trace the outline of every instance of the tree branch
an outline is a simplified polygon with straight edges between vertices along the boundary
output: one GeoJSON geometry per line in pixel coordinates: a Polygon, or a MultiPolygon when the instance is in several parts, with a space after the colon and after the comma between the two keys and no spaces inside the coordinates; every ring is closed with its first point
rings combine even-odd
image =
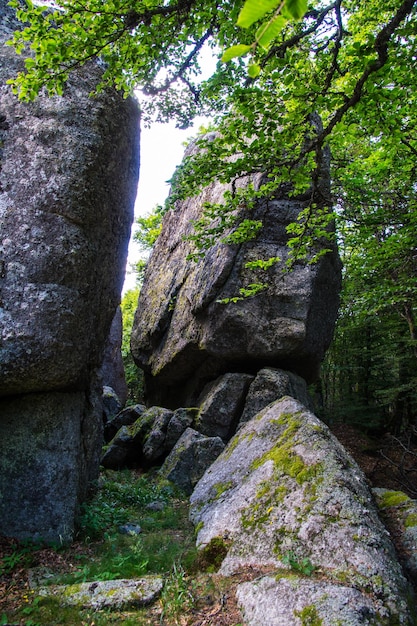
{"type": "Polygon", "coordinates": [[[415,4],[415,0],[405,0],[399,8],[397,12],[391,20],[378,34],[375,41],[375,49],[378,57],[366,68],[357,82],[352,94],[340,108],[335,113],[327,126],[323,130],[318,139],[319,143],[322,145],[325,139],[333,130],[336,125],[340,122],[347,111],[355,106],[360,100],[362,96],[364,87],[370,76],[380,70],[388,62],[388,45],[391,38],[400,25],[413,10],[415,4]]]}

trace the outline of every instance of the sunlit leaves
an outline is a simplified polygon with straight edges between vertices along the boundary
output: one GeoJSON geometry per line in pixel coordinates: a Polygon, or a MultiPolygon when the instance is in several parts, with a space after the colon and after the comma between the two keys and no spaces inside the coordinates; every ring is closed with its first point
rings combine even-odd
{"type": "Polygon", "coordinates": [[[249,77],[253,78],[253,79],[257,77],[260,73],[261,72],[261,68],[259,64],[255,63],[250,63],[247,70],[249,77]]]}
{"type": "Polygon", "coordinates": [[[241,57],[247,53],[251,50],[252,46],[248,45],[240,44],[232,46],[226,50],[223,54],[221,58],[222,62],[226,63],[227,62],[234,58],[241,57]]]}
{"type": "Polygon", "coordinates": [[[227,304],[231,303],[235,304],[247,298],[255,296],[264,291],[269,287],[268,283],[251,283],[246,287],[239,289],[239,295],[228,298],[221,299],[217,300],[217,303],[222,304],[227,304]]]}
{"type": "Polygon", "coordinates": [[[249,261],[245,263],[245,269],[257,270],[256,269],[266,270],[273,266],[281,260],[280,257],[270,257],[268,260],[260,259],[253,261],[249,261]]]}
{"type": "Polygon", "coordinates": [[[258,30],[256,34],[256,42],[263,48],[267,49],[270,43],[274,40],[285,25],[287,20],[281,15],[278,15],[265,24],[262,25],[258,30]]]}
{"type": "MultiPolygon", "coordinates": [[[[222,61],[227,62],[234,58],[243,56],[250,52],[256,55],[256,49],[259,45],[262,49],[267,50],[272,43],[287,24],[288,20],[299,20],[303,17],[307,10],[307,0],[246,0],[239,14],[237,25],[242,28],[247,29],[260,20],[272,12],[272,16],[266,19],[260,26],[256,32],[255,37],[255,41],[250,46],[238,45],[233,46],[225,51],[222,56],[222,61]]],[[[253,79],[257,77],[261,71],[261,66],[257,61],[252,61],[248,67],[248,75],[253,79]]]]}
{"type": "Polygon", "coordinates": [[[305,14],[307,10],[307,0],[286,0],[284,7],[284,13],[289,15],[292,18],[296,20],[300,20],[305,14]]]}
{"type": "Polygon", "coordinates": [[[268,13],[277,8],[281,4],[281,0],[246,0],[237,20],[237,25],[243,28],[248,28],[253,24],[261,19],[268,13]]]}
{"type": "Polygon", "coordinates": [[[230,244],[238,244],[246,242],[255,239],[263,225],[260,220],[254,220],[244,219],[238,226],[235,230],[222,239],[222,242],[230,244]]]}

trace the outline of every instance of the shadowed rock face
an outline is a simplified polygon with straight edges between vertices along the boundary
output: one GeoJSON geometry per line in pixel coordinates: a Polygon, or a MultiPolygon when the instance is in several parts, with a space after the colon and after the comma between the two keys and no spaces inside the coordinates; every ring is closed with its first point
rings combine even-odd
{"type": "MultiPolygon", "coordinates": [[[[336,250],[326,255],[315,265],[297,264],[292,273],[285,272],[285,262],[288,256],[286,227],[307,204],[304,198],[289,198],[285,192],[268,200],[260,201],[250,214],[240,216],[262,221],[264,225],[256,240],[240,245],[217,244],[197,263],[187,259],[192,245],[183,238],[191,233],[192,221],[200,217],[204,202],[220,202],[227,186],[213,183],[200,196],[178,203],[175,210],[166,215],[161,233],[150,260],[139,299],[131,341],[132,352],[136,362],[147,374],[147,390],[149,402],[175,406],[184,403],[192,403],[205,382],[223,373],[237,371],[254,373],[266,365],[291,370],[311,382],[317,376],[319,365],[331,340],[337,311],[340,286],[340,261],[336,250]],[[241,288],[251,283],[268,281],[269,288],[257,296],[235,303],[223,304],[218,301],[236,296],[241,288]],[[282,260],[266,272],[245,269],[246,262],[278,256],[282,260]]],[[[324,167],[317,195],[317,204],[326,206],[329,202],[329,169],[324,167]]],[[[243,179],[238,183],[243,186],[252,183],[257,187],[261,180],[260,176],[243,179]]]]}
{"type": "Polygon", "coordinates": [[[99,67],[93,66],[72,78],[64,96],[52,98],[41,97],[32,104],[20,103],[4,82],[15,72],[12,50],[2,48],[0,75],[0,116],[3,121],[0,184],[1,247],[0,252],[0,325],[2,340],[1,349],[0,395],[53,389],[74,388],[87,385],[89,370],[100,363],[103,342],[107,339],[110,325],[120,298],[132,218],[132,202],[136,189],[138,161],[134,146],[137,142],[137,110],[132,101],[125,102],[113,91],[93,99],[88,97],[99,77],[99,67]]]}
{"type": "Polygon", "coordinates": [[[74,512],[91,476],[98,471],[101,420],[100,387],[95,381],[95,370],[100,366],[112,319],[120,300],[138,176],[138,112],[136,104],[109,90],[94,98],[88,97],[100,78],[100,68],[96,63],[72,75],[63,97],[41,97],[29,104],[19,102],[5,82],[22,66],[22,60],[4,43],[18,25],[4,0],[0,0],[0,280],[0,421],[1,425],[0,532],[22,536],[70,537],[72,531],[74,512]],[[56,508],[64,512],[52,518],[52,495],[47,486],[57,474],[61,452],[63,464],[73,471],[67,492],[61,494],[72,502],[56,508]],[[42,493],[43,501],[50,500],[42,519],[34,511],[40,505],[25,497],[25,489],[42,493]],[[19,442],[25,438],[20,422],[30,412],[26,435],[32,445],[27,466],[19,442]],[[27,509],[19,512],[19,522],[12,524],[16,509],[12,504],[15,489],[20,489],[20,503],[27,503],[27,509]],[[74,440],[67,447],[65,433],[70,433],[74,440]],[[24,469],[27,475],[26,482],[20,474],[24,469]],[[48,429],[48,444],[44,436],[48,429]]]}

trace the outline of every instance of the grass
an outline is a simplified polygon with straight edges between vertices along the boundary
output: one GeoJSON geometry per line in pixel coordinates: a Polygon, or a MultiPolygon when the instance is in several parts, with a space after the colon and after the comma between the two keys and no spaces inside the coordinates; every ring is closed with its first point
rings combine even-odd
{"type": "MultiPolygon", "coordinates": [[[[202,617],[206,626],[241,626],[241,615],[237,607],[234,589],[241,579],[235,576],[230,579],[211,573],[217,566],[218,549],[198,557],[195,545],[195,531],[188,518],[189,500],[169,483],[160,480],[156,474],[141,475],[133,471],[112,472],[107,470],[102,473],[96,494],[82,509],[79,520],[79,532],[73,545],[55,547],[12,541],[0,543],[0,626],[105,626],[114,624],[120,626],[194,626],[201,623],[202,617]],[[37,579],[38,584],[65,584],[122,578],[138,578],[147,574],[157,574],[163,577],[164,586],[158,601],[147,607],[129,610],[96,610],[62,606],[56,598],[44,598],[37,595],[36,589],[30,588],[29,580],[37,579]],[[141,526],[140,534],[121,534],[119,527],[129,523],[141,526]]],[[[253,572],[243,574],[243,581],[255,576],[253,572]]]]}
{"type": "Polygon", "coordinates": [[[169,574],[175,565],[190,566],[195,560],[196,552],[193,528],[188,519],[188,502],[184,495],[176,490],[172,485],[151,475],[137,477],[132,471],[116,472],[107,471],[102,474],[99,490],[94,498],[84,506],[80,521],[80,538],[93,548],[93,554],[80,555],[78,571],[61,578],[61,582],[70,583],[94,580],[112,580],[118,578],[134,578],[150,573],[169,574]],[[140,526],[141,530],[140,534],[121,534],[120,527],[129,523],[140,526]]]}
{"type": "MultiPolygon", "coordinates": [[[[11,551],[3,556],[0,566],[0,577],[13,577],[13,572],[37,565],[37,554],[48,552],[54,562],[58,554],[61,560],[69,559],[71,566],[65,571],[54,572],[52,567],[48,569],[47,584],[71,584],[79,582],[125,578],[137,578],[147,574],[156,573],[165,577],[167,582],[164,589],[164,608],[162,613],[166,615],[178,612],[180,606],[190,604],[190,594],[185,592],[186,580],[196,561],[196,554],[194,530],[188,519],[188,499],[170,484],[151,474],[139,476],[131,471],[114,472],[105,470],[101,475],[97,492],[91,500],[84,505],[81,512],[75,552],[74,546],[49,548],[40,545],[16,544],[11,551]],[[120,527],[129,523],[140,526],[140,534],[121,534],[120,527]],[[170,604],[176,608],[170,610],[170,604]]],[[[115,615],[105,611],[95,612],[90,623],[89,612],[69,608],[57,607],[53,600],[39,600],[35,594],[26,591],[16,603],[11,613],[0,613],[0,625],[12,623],[34,626],[41,624],[57,624],[57,613],[59,609],[59,624],[93,624],[97,625],[116,623],[121,625],[150,623],[145,611],[134,611],[134,616],[115,615]]]]}
{"type": "Polygon", "coordinates": [[[106,470],[101,475],[96,494],[82,509],[79,520],[79,531],[73,546],[49,546],[12,542],[2,554],[0,561],[0,625],[39,626],[104,626],[114,624],[118,626],[170,626],[194,624],[198,615],[214,614],[208,623],[236,626],[239,622],[234,596],[227,591],[227,580],[208,573],[211,563],[204,563],[198,558],[195,543],[195,531],[188,518],[189,499],[166,481],[161,481],[156,474],[141,475],[131,470],[116,472],[106,470]],[[129,611],[89,610],[61,606],[56,599],[40,598],[28,585],[29,576],[38,578],[41,584],[71,584],[83,582],[124,578],[138,578],[147,574],[158,574],[164,578],[164,587],[158,602],[151,606],[129,611]],[[139,534],[121,534],[119,527],[129,523],[142,527],[139,534]]]}

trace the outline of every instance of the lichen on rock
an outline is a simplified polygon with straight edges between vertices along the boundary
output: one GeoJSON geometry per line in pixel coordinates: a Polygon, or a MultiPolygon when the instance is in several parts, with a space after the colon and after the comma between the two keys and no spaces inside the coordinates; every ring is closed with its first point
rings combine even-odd
{"type": "MultiPolygon", "coordinates": [[[[202,549],[215,537],[227,539],[229,548],[218,572],[228,575],[247,567],[269,567],[281,573],[293,569],[300,575],[308,573],[317,592],[326,587],[337,589],[340,597],[342,587],[349,590],[346,596],[357,594],[364,606],[371,607],[376,620],[368,623],[383,624],[385,619],[402,624],[411,624],[407,585],[386,530],[382,524],[361,470],[320,420],[294,399],[287,397],[267,407],[240,430],[198,483],[191,497],[190,518],[198,525],[197,544],[202,549]]],[[[316,608],[324,625],[337,623],[325,619],[318,603],[316,608]]],[[[300,624],[292,615],[293,622],[277,621],[268,624],[300,624]]],[[[293,609],[299,611],[306,605],[295,603],[293,609]]],[[[360,624],[359,620],[345,623],[360,624]]]]}

